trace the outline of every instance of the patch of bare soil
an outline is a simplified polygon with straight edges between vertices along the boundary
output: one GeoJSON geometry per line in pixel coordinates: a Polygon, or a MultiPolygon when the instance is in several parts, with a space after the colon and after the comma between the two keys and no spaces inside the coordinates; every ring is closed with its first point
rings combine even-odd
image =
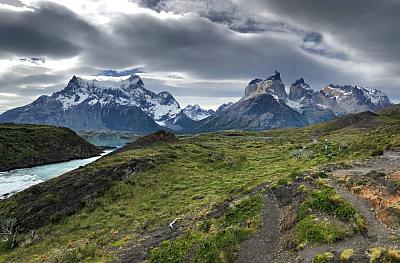
{"type": "Polygon", "coordinates": [[[237,262],[242,263],[253,262],[251,263],[274,262],[278,262],[282,263],[293,262],[294,259],[293,254],[286,250],[283,245],[284,240],[281,237],[280,225],[281,220],[281,216],[277,200],[271,191],[265,195],[265,203],[263,211],[263,220],[264,224],[260,232],[243,243],[237,262]]]}

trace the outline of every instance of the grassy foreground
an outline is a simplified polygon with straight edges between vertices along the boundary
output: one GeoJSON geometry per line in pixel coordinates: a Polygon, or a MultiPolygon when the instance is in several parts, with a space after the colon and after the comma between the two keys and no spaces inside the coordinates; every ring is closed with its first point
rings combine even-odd
{"type": "MultiPolygon", "coordinates": [[[[197,262],[226,262],[233,258],[240,242],[250,234],[255,232],[260,224],[262,203],[257,194],[234,204],[219,216],[209,218],[214,208],[222,206],[228,201],[250,193],[260,184],[285,184],[296,174],[314,169],[330,163],[345,162],[381,154],[384,150],[400,146],[400,120],[397,108],[377,115],[366,115],[354,120],[342,119],[326,124],[302,129],[282,129],[263,132],[242,132],[236,131],[215,133],[186,137],[168,143],[122,152],[105,157],[69,175],[74,176],[91,175],[97,171],[112,170],[140,159],[146,159],[151,164],[145,169],[133,172],[121,180],[117,180],[105,191],[95,197],[75,201],[82,204],[79,210],[63,218],[58,218],[36,229],[34,239],[30,228],[18,236],[18,247],[9,250],[6,245],[0,247],[0,262],[103,262],[114,259],[129,248],[139,244],[142,238],[174,221],[181,226],[181,232],[176,241],[165,241],[151,250],[148,260],[152,262],[181,262],[190,257],[197,262]]],[[[18,202],[24,196],[23,192],[8,200],[0,202],[0,218],[13,218],[20,206],[18,202]]],[[[345,217],[353,211],[341,206],[337,212],[345,217]]],[[[46,201],[58,203],[57,193],[46,201]]],[[[309,198],[307,205],[313,206],[316,195],[309,198]]],[[[305,225],[312,215],[304,214],[305,225]]],[[[332,193],[326,192],[327,197],[332,193]]]]}

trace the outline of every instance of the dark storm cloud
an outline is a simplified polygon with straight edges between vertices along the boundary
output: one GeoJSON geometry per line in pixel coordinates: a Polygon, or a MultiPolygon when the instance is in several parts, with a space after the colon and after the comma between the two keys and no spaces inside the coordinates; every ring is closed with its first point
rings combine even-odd
{"type": "Polygon", "coordinates": [[[37,8],[33,12],[29,11],[17,12],[4,10],[0,10],[0,36],[0,51],[3,55],[7,54],[14,54],[22,56],[44,56],[58,58],[75,56],[81,52],[83,43],[88,38],[98,35],[96,29],[91,26],[72,12],[64,7],[55,4],[43,3],[37,8]]]}
{"type": "Polygon", "coordinates": [[[161,11],[163,9],[161,4],[162,2],[162,0],[140,0],[138,1],[140,5],[154,10],[157,11],[161,11]]]}
{"type": "MultiPolygon", "coordinates": [[[[276,69],[282,73],[282,79],[288,84],[303,76],[314,89],[319,89],[325,84],[329,83],[366,85],[388,91],[400,98],[400,94],[395,90],[397,82],[393,81],[400,73],[399,52],[399,2],[392,0],[373,1],[317,0],[246,0],[241,1],[217,0],[131,0],[158,12],[124,14],[116,12],[105,25],[96,24],[77,10],[72,11],[56,4],[43,3],[33,8],[34,12],[25,11],[21,12],[0,10],[0,34],[7,37],[0,38],[0,57],[44,58],[46,62],[35,65],[13,68],[0,76],[0,92],[13,93],[32,96],[62,88],[73,74],[119,76],[133,72],[137,69],[150,73],[179,73],[187,78],[183,85],[148,79],[145,87],[158,90],[168,89],[178,96],[221,97],[242,97],[245,84],[253,78],[265,78],[276,69]],[[78,57],[72,69],[54,71],[45,68],[50,60],[78,57]],[[369,65],[372,61],[387,70],[374,82],[361,72],[370,72],[369,65]],[[351,51],[339,49],[329,43],[347,46],[351,51]],[[180,15],[164,15],[163,11],[172,12],[180,15]],[[271,12],[273,16],[264,16],[271,12]]],[[[17,6],[19,1],[7,2],[17,6]]]]}
{"type": "Polygon", "coordinates": [[[281,70],[291,77],[297,77],[303,74],[317,76],[328,76],[330,72],[323,72],[330,70],[326,66],[320,65],[310,58],[304,55],[292,44],[281,39],[263,35],[241,36],[222,26],[216,25],[205,18],[197,17],[184,17],[180,19],[171,18],[161,19],[148,15],[123,16],[113,24],[114,39],[119,39],[117,47],[109,48],[101,47],[99,51],[116,50],[120,51],[111,57],[109,53],[105,54],[96,51],[96,55],[90,53],[87,59],[97,64],[115,64],[127,59],[132,63],[139,64],[146,64],[146,72],[161,71],[177,71],[187,72],[201,78],[224,79],[231,79],[250,78],[254,76],[262,76],[266,77],[277,68],[281,70]],[[300,70],[298,63],[303,65],[300,70]]]}
{"type": "Polygon", "coordinates": [[[260,4],[252,8],[254,4],[257,4],[257,0],[241,1],[237,1],[227,0],[223,1],[217,0],[158,0],[156,1],[139,1],[140,4],[157,11],[163,10],[178,13],[184,13],[191,12],[208,19],[212,22],[225,25],[231,30],[242,33],[263,33],[267,32],[294,35],[304,38],[304,43],[298,42],[299,47],[304,51],[312,54],[334,59],[347,60],[348,56],[342,52],[338,51],[326,46],[320,33],[302,29],[296,25],[288,23],[288,19],[279,16],[271,17],[261,13],[269,10],[260,4]],[[313,46],[310,46],[310,37],[319,36],[313,46]]]}
{"type": "Polygon", "coordinates": [[[323,44],[323,36],[321,33],[315,32],[309,32],[303,39],[303,43],[299,46],[304,50],[311,53],[320,55],[329,58],[331,58],[343,60],[349,60],[349,56],[342,52],[338,52],[332,51],[326,48],[323,44]]]}
{"type": "Polygon", "coordinates": [[[400,63],[400,1],[394,0],[367,1],[363,0],[329,0],[325,1],[315,0],[254,0],[261,6],[277,14],[290,19],[294,22],[300,23],[310,28],[321,30],[322,32],[331,34],[338,43],[342,43],[348,45],[372,59],[388,62],[400,63]]]}
{"type": "Polygon", "coordinates": [[[137,2],[141,5],[154,10],[158,12],[162,11],[166,11],[178,13],[186,13],[191,12],[196,13],[200,16],[208,19],[212,22],[219,23],[226,25],[231,29],[243,33],[254,33],[266,31],[277,31],[281,25],[267,19],[258,17],[251,16],[242,10],[240,5],[236,4],[230,0],[226,0],[222,1],[218,0],[131,0],[137,2]]]}

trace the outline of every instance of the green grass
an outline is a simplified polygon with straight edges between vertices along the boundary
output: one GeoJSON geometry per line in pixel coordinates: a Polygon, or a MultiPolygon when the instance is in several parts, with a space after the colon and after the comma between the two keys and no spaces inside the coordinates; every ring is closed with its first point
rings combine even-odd
{"type": "Polygon", "coordinates": [[[331,243],[352,235],[365,229],[365,221],[362,216],[358,213],[356,209],[346,202],[343,199],[334,189],[327,186],[322,186],[319,188],[314,189],[308,193],[306,198],[299,208],[297,216],[298,220],[297,227],[297,238],[299,244],[304,244],[308,242],[315,243],[331,243]]]}
{"type": "Polygon", "coordinates": [[[328,187],[324,187],[321,189],[316,189],[311,192],[303,203],[299,209],[299,214],[298,216],[300,220],[307,216],[310,212],[310,209],[316,209],[314,210],[325,212],[331,215],[340,217],[342,219],[347,221],[355,217],[357,210],[348,203],[344,201],[340,195],[338,195],[334,189],[328,187]]]}
{"type": "MultiPolygon", "coordinates": [[[[177,262],[188,255],[188,249],[198,244],[189,254],[199,262],[207,262],[212,259],[224,260],[233,257],[240,241],[257,229],[261,219],[251,211],[259,211],[260,207],[257,202],[239,204],[221,218],[204,223],[204,217],[214,207],[220,206],[225,202],[250,192],[257,186],[264,183],[271,184],[281,183],[289,184],[296,174],[316,168],[332,162],[348,162],[370,156],[376,148],[392,148],[400,145],[400,126],[398,121],[386,116],[382,124],[376,128],[365,129],[351,127],[323,132],[324,125],[300,129],[282,129],[263,132],[237,132],[244,136],[225,136],[224,132],[183,137],[178,141],[153,147],[129,151],[104,158],[79,170],[79,177],[103,169],[111,169],[139,158],[147,158],[152,160],[152,168],[142,172],[136,172],[124,181],[115,182],[104,194],[93,200],[86,200],[81,210],[37,230],[39,241],[28,245],[24,242],[28,237],[23,235],[19,237],[19,246],[14,250],[0,253],[0,262],[38,262],[78,260],[82,262],[104,262],[114,258],[119,248],[137,243],[137,233],[150,232],[160,227],[165,227],[177,217],[180,222],[195,226],[174,241],[166,242],[152,253],[152,259],[157,263],[157,255],[169,255],[170,262],[177,262]],[[293,151],[304,148],[309,154],[299,157],[293,156],[293,151]],[[314,134],[318,134],[318,143],[313,143],[314,134]],[[324,149],[325,140],[328,140],[328,152],[324,149]]],[[[330,225],[321,218],[314,227],[315,214],[304,215],[300,222],[301,236],[300,240],[331,242],[346,234],[339,225],[330,225]]],[[[329,191],[318,194],[309,200],[311,209],[326,211],[344,219],[354,212],[346,206],[332,204],[329,191]]],[[[19,206],[13,199],[0,202],[0,211],[3,216],[11,215],[19,206]]],[[[58,201],[50,196],[50,201],[58,201]]]]}
{"type": "Polygon", "coordinates": [[[160,247],[153,249],[150,258],[150,262],[157,263],[170,263],[190,261],[199,262],[233,262],[235,255],[239,248],[239,244],[247,238],[251,234],[255,232],[261,225],[261,211],[263,204],[262,196],[257,195],[246,199],[237,204],[233,207],[229,209],[223,218],[218,220],[203,222],[198,228],[193,230],[174,241],[166,241],[160,247]]]}
{"type": "Polygon", "coordinates": [[[297,227],[297,236],[299,244],[303,244],[308,242],[315,243],[332,243],[352,234],[351,228],[342,223],[338,222],[333,222],[326,218],[320,218],[314,215],[309,215],[298,222],[297,227]]]}

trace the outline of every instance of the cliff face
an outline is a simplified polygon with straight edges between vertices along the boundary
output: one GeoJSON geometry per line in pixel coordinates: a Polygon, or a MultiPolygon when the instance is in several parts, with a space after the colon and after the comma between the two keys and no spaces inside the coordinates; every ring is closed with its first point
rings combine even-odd
{"type": "Polygon", "coordinates": [[[69,129],[49,126],[37,125],[0,124],[0,171],[5,171],[13,169],[31,167],[39,165],[61,162],[70,160],[87,158],[99,155],[102,151],[80,137],[74,132],[69,129]]]}

